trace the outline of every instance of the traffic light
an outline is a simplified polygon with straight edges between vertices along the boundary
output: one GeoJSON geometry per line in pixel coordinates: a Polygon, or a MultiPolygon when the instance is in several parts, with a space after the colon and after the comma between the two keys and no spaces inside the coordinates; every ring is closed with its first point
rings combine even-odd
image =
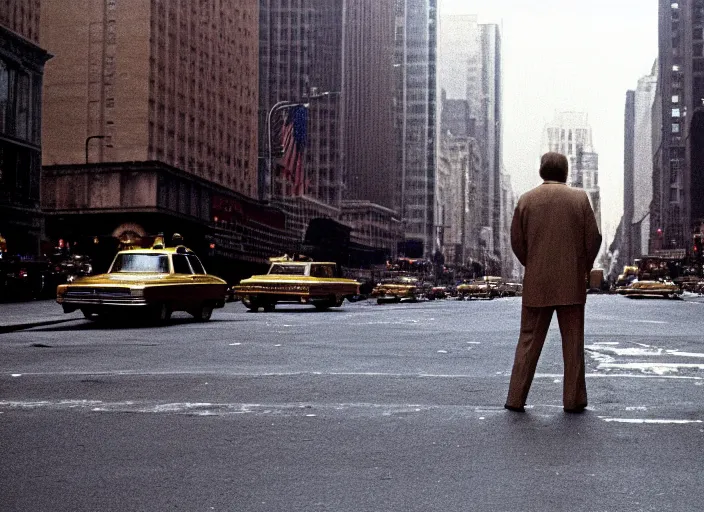
{"type": "Polygon", "coordinates": [[[701,263],[702,259],[703,243],[702,233],[695,233],[693,237],[693,248],[694,258],[696,263],[701,263]]]}

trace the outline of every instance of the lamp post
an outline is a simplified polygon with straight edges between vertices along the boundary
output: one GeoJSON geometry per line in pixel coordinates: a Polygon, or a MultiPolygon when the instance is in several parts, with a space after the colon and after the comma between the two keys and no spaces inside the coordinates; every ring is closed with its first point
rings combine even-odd
{"type": "Polygon", "coordinates": [[[90,140],[95,139],[104,139],[107,137],[104,135],[90,135],[92,136],[88,136],[85,140],[85,163],[88,164],[89,162],[89,144],[90,140]]]}
{"type": "Polygon", "coordinates": [[[276,112],[287,109],[297,107],[309,108],[309,100],[314,100],[341,94],[339,91],[328,91],[308,96],[304,101],[288,101],[286,100],[277,102],[269,111],[267,115],[266,125],[267,135],[267,153],[265,175],[263,181],[264,189],[260,194],[260,198],[264,200],[270,200],[272,194],[271,190],[273,170],[272,169],[272,144],[271,119],[276,112]]]}

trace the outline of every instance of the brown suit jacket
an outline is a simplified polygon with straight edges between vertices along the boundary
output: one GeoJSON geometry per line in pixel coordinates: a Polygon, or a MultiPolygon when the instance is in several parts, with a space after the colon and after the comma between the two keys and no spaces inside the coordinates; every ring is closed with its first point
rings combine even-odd
{"type": "Polygon", "coordinates": [[[581,304],[586,303],[586,279],[601,246],[601,236],[587,194],[581,189],[571,188],[563,183],[548,181],[529,191],[520,197],[515,210],[511,230],[512,249],[525,268],[523,295],[523,306],[534,307],[581,304]]]}

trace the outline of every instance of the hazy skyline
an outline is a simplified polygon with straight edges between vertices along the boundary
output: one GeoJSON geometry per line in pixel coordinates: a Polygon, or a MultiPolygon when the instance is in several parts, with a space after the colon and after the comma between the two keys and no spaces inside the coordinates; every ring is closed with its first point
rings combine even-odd
{"type": "Polygon", "coordinates": [[[556,111],[579,111],[587,113],[593,129],[594,145],[600,159],[599,172],[602,202],[602,227],[606,239],[610,244],[623,211],[623,159],[625,98],[627,89],[635,89],[640,78],[650,73],[658,51],[657,2],[638,0],[593,0],[589,3],[575,0],[543,0],[539,3],[522,0],[440,0],[441,15],[456,14],[477,14],[481,23],[497,23],[502,26],[503,46],[503,91],[504,165],[512,180],[514,192],[518,195],[541,182],[537,171],[544,125],[553,118],[556,111]]]}

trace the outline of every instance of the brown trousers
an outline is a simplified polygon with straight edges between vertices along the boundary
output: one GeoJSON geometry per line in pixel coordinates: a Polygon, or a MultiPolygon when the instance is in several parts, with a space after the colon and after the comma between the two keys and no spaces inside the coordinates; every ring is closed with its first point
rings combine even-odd
{"type": "Polygon", "coordinates": [[[521,327],[509,388],[508,396],[506,404],[515,407],[525,406],[526,401],[553,314],[556,309],[561,334],[564,366],[563,395],[563,406],[568,409],[577,408],[587,405],[587,396],[585,378],[584,345],[584,304],[576,305],[522,308],[521,327]]]}

